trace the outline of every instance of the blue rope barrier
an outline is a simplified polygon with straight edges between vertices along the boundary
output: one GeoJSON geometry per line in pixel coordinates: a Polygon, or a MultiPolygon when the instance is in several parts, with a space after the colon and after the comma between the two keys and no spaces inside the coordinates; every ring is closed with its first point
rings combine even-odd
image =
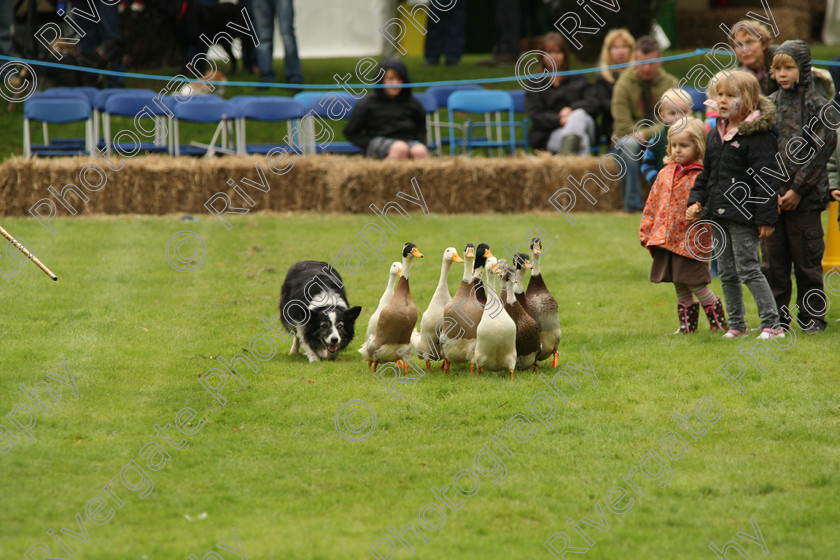
{"type": "MultiPolygon", "coordinates": [[[[502,83],[535,80],[546,77],[578,75],[599,72],[603,69],[616,69],[639,65],[642,62],[630,62],[603,67],[595,67],[557,72],[516,76],[459,80],[450,80],[406,83],[405,87],[421,87],[502,83]]],[[[0,55],[0,60],[23,63],[34,66],[50,67],[111,76],[119,76],[168,82],[175,78],[170,76],[104,70],[74,65],[0,55]]],[[[312,84],[255,82],[211,81],[185,77],[179,81],[190,83],[207,83],[229,87],[263,87],[289,89],[336,90],[338,84],[312,84]]],[[[661,57],[644,61],[645,63],[656,62],[666,62],[694,57],[713,52],[711,48],[699,48],[691,52],[661,57]]],[[[384,84],[348,84],[341,84],[351,88],[376,89],[388,87],[384,84]]],[[[812,60],[812,64],[832,66],[840,66],[840,61],[812,60]]]]}

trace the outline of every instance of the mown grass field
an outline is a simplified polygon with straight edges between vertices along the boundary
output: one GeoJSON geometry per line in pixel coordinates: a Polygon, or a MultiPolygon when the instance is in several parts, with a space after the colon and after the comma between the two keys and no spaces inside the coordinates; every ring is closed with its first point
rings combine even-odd
{"type": "MultiPolygon", "coordinates": [[[[25,240],[60,277],[54,284],[31,264],[16,267],[5,257],[1,280],[0,420],[19,440],[0,459],[0,558],[20,558],[37,542],[49,543],[54,557],[70,556],[47,533],[53,529],[81,559],[173,559],[215,551],[226,560],[237,556],[214,545],[220,541],[236,549],[230,530],[234,526],[248,559],[371,559],[368,548],[389,535],[388,525],[419,524],[418,513],[462,469],[476,470],[473,458],[487,445],[501,456],[495,476],[477,476],[481,487],[435,531],[427,531],[427,544],[408,532],[419,558],[552,558],[542,543],[558,530],[569,534],[573,546],[586,546],[565,519],[598,521],[597,501],[609,526],[607,532],[581,524],[593,541],[587,559],[713,559],[709,544],[737,540],[752,557],[762,551],[735,533],[753,534],[749,519],[755,516],[771,557],[791,559],[831,558],[840,547],[840,447],[837,379],[840,297],[832,296],[828,331],[813,338],[798,334],[787,350],[771,347],[779,361],[755,354],[767,370],[763,376],[737,349],[754,347],[754,338],[728,342],[708,332],[704,317],[696,336],[664,336],[677,328],[673,288],[647,282],[650,258],[637,242],[638,215],[580,214],[574,227],[557,215],[435,215],[435,201],[427,200],[431,214],[416,213],[388,238],[384,263],[372,257],[357,274],[343,273],[351,304],[364,306],[357,330],[362,332],[405,241],[414,241],[426,256],[412,267],[412,294],[422,312],[436,286],[443,248],[485,241],[500,255],[507,244],[523,243],[532,227],[544,228],[554,243],[543,256],[543,273],[558,302],[563,333],[559,359],[584,366],[584,347],[599,383],[572,367],[564,367],[582,387],[557,404],[550,431],[527,407],[534,394],[549,390],[534,373],[469,375],[466,365],[456,365],[448,378],[436,369],[413,384],[399,385],[399,401],[371,375],[352,344],[342,361],[310,364],[279,341],[274,358],[257,364],[259,371],[242,370],[246,386],[228,376],[223,407],[198,382],[199,375],[238,353],[249,355],[249,340],[267,330],[260,318],[275,314],[285,269],[299,259],[330,260],[348,243],[373,216],[251,215],[233,219],[231,231],[205,215],[196,223],[178,221],[179,216],[58,218],[54,237],[31,219],[4,219],[3,226],[25,240]],[[632,478],[644,493],[624,515],[616,515],[604,505],[604,496],[653,448],[670,468],[645,463],[654,480],[637,472],[632,478]],[[192,230],[206,241],[206,260],[196,271],[179,273],[166,263],[163,246],[180,230],[192,230]],[[335,430],[336,410],[349,400],[362,400],[376,412],[375,430],[365,441],[349,442],[335,430]],[[704,436],[689,438],[671,416],[692,413],[702,398],[711,396],[723,410],[716,423],[687,422],[704,436]],[[122,500],[108,522],[98,526],[86,520],[85,507],[114,477],[113,492],[122,500]],[[527,442],[503,435],[512,455],[504,456],[492,441],[516,413],[531,419],[535,430],[527,442]],[[19,403],[29,403],[38,415],[29,440],[5,416],[19,403]],[[50,381],[62,400],[39,393],[50,412],[38,410],[18,386],[50,381]],[[739,356],[746,363],[742,396],[717,370],[739,356]],[[689,443],[678,460],[666,458],[660,439],[674,429],[689,443]],[[172,458],[153,472],[139,451],[156,441],[172,458]],[[132,459],[153,479],[154,489],[143,500],[136,469],[124,472],[132,492],[118,479],[132,459]],[[189,406],[199,414],[184,429],[201,431],[183,437],[175,426],[177,412],[189,406]],[[61,359],[65,358],[80,395],[46,375],[64,376],[61,359]],[[167,424],[174,443],[187,442],[173,450],[154,430],[167,424]],[[74,515],[85,521],[86,543],[60,530],[79,531],[74,515]]],[[[747,294],[749,326],[758,326],[755,305],[747,294]]],[[[463,270],[455,264],[448,280],[453,291],[463,270]]],[[[412,556],[399,544],[394,559],[412,556]]]]}

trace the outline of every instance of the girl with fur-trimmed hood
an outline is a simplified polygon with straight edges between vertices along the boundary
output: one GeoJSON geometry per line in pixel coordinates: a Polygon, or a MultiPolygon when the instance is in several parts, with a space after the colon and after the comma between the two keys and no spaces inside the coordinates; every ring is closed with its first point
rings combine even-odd
{"type": "Polygon", "coordinates": [[[826,328],[821,301],[815,310],[805,298],[813,290],[824,292],[821,261],[825,249],[821,216],[829,201],[827,162],[833,151],[836,141],[836,132],[820,119],[820,112],[829,101],[815,90],[812,73],[810,48],[806,42],[799,40],[785,41],[776,51],[772,65],[774,77],[780,88],[768,97],[777,107],[776,127],[779,134],[778,149],[783,170],[773,166],[784,179],[780,182],[779,197],[779,218],[775,231],[762,245],[766,264],[765,271],[781,316],[781,322],[786,325],[792,320],[788,308],[792,293],[791,269],[794,268],[797,287],[798,322],[803,331],[814,333],[826,328]]]}
{"type": "Polygon", "coordinates": [[[713,239],[729,322],[729,329],[724,338],[734,338],[746,335],[747,328],[741,283],[746,284],[755,299],[761,320],[761,339],[785,336],[779,326],[779,317],[773,295],[760,267],[757,249],[759,240],[770,236],[777,221],[777,180],[761,171],[765,168],[775,169],[778,140],[774,128],[776,113],[773,103],[761,95],[758,82],[754,76],[742,71],[717,73],[710,83],[707,103],[715,108],[720,116],[708,136],[703,170],[697,178],[688,199],[686,219],[695,220],[701,217],[711,221],[713,239]]]}

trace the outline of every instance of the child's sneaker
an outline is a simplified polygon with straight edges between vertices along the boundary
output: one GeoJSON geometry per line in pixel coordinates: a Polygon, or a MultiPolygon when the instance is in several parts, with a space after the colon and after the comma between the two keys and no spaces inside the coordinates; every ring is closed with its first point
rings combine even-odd
{"type": "Polygon", "coordinates": [[[785,332],[783,329],[763,328],[761,334],[756,338],[761,339],[784,338],[785,336],[785,332]]]}
{"type": "Polygon", "coordinates": [[[738,338],[739,337],[746,336],[748,331],[747,330],[741,331],[734,329],[729,329],[726,334],[723,335],[723,338],[728,339],[738,338]]]}

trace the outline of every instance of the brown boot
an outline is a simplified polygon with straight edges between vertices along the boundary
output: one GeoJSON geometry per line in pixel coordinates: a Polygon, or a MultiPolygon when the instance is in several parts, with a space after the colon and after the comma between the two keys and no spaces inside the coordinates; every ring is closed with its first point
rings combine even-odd
{"type": "Polygon", "coordinates": [[[728,331],[728,325],[720,297],[716,297],[714,303],[704,307],[704,310],[707,316],[710,326],[711,331],[728,331]]]}
{"type": "Polygon", "coordinates": [[[680,327],[674,334],[687,334],[695,332],[697,330],[699,317],[699,302],[693,302],[686,304],[678,303],[678,309],[677,309],[680,322],[680,327]]]}

